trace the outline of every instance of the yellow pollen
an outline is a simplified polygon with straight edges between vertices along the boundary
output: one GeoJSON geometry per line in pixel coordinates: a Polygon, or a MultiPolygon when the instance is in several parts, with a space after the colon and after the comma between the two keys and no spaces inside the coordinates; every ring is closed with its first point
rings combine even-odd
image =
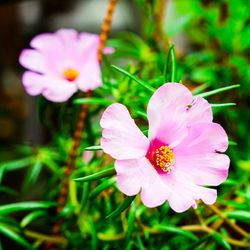
{"type": "Polygon", "coordinates": [[[158,166],[164,172],[171,173],[169,172],[173,169],[174,163],[174,154],[171,148],[167,146],[162,146],[155,150],[155,162],[156,166],[158,166]]]}
{"type": "Polygon", "coordinates": [[[73,81],[78,77],[79,73],[77,70],[73,69],[68,69],[64,71],[64,77],[69,81],[73,81]]]}

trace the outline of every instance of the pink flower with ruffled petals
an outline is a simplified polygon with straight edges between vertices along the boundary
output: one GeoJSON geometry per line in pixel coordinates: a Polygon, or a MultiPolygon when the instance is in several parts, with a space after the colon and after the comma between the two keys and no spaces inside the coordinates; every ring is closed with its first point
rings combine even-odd
{"type": "Polygon", "coordinates": [[[196,208],[196,201],[200,199],[207,204],[213,204],[217,196],[217,191],[206,186],[217,186],[227,178],[230,160],[224,153],[228,146],[228,137],[224,130],[219,124],[212,122],[212,112],[211,107],[206,100],[201,97],[193,97],[190,91],[180,83],[167,83],[160,87],[152,96],[147,107],[147,115],[149,124],[148,139],[138,128],[125,106],[117,103],[110,106],[104,112],[101,120],[102,134],[101,145],[104,151],[115,159],[115,169],[117,173],[117,186],[125,195],[132,196],[140,193],[141,199],[146,207],[156,207],[168,201],[171,208],[177,212],[182,212],[192,207],[196,208]]]}
{"type": "Polygon", "coordinates": [[[102,84],[100,65],[97,58],[97,52],[100,39],[99,35],[87,33],[79,33],[72,29],[61,29],[54,33],[47,33],[41,34],[33,38],[30,43],[31,49],[24,49],[21,53],[19,60],[21,65],[28,69],[23,75],[22,82],[28,94],[33,95],[37,95],[41,94],[50,101],[57,102],[62,102],[68,100],[78,89],[86,92],[101,86],[102,84]]]}

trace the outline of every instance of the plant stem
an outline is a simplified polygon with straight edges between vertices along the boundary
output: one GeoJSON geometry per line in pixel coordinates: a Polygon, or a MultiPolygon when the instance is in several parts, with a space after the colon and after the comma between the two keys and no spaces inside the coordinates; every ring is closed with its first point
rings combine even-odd
{"type": "MultiPolygon", "coordinates": [[[[81,140],[84,127],[85,120],[87,116],[89,107],[88,104],[82,104],[81,107],[77,123],[75,132],[73,137],[73,141],[72,145],[66,165],[66,169],[64,175],[64,179],[58,200],[57,213],[60,213],[66,203],[69,186],[69,178],[75,166],[75,160],[77,156],[78,150],[81,140]]],[[[100,38],[100,43],[98,48],[98,52],[97,56],[99,63],[101,63],[102,57],[102,52],[105,47],[110,28],[113,15],[117,0],[110,0],[105,18],[101,29],[100,38]]],[[[52,230],[53,236],[59,236],[60,232],[63,221],[61,218],[54,226],[52,230]]],[[[53,244],[47,244],[44,249],[50,250],[54,249],[53,244]]],[[[86,98],[92,98],[92,92],[90,91],[86,93],[86,98]]]]}
{"type": "Polygon", "coordinates": [[[248,236],[248,233],[243,229],[229,219],[215,206],[214,205],[210,205],[209,208],[220,217],[223,219],[226,224],[227,224],[233,229],[241,235],[241,236],[246,237],[248,236]]]}

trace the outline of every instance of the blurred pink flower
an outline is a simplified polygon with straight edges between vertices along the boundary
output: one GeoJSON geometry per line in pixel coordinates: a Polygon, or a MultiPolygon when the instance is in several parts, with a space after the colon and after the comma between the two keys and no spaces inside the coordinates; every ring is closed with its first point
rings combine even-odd
{"type": "Polygon", "coordinates": [[[119,189],[126,195],[131,196],[140,193],[142,201],[147,207],[156,207],[168,201],[171,208],[177,212],[182,212],[192,207],[196,208],[196,201],[200,199],[207,204],[213,204],[216,200],[217,194],[216,190],[203,186],[216,186],[223,182],[227,177],[230,160],[227,155],[223,154],[228,146],[228,138],[223,128],[218,124],[212,122],[212,114],[211,107],[206,100],[201,97],[193,97],[190,91],[184,85],[177,83],[167,83],[159,88],[150,99],[147,110],[147,114],[149,125],[148,138],[141,132],[134,122],[125,106],[117,103],[110,106],[105,110],[101,120],[101,126],[103,129],[101,144],[104,151],[116,159],[115,163],[115,167],[117,174],[117,184],[119,189]]]}
{"type": "Polygon", "coordinates": [[[38,35],[31,40],[30,45],[33,49],[24,49],[21,53],[19,60],[21,65],[28,69],[23,75],[22,82],[27,92],[31,95],[37,95],[41,94],[50,101],[59,102],[67,101],[78,89],[86,92],[94,89],[102,85],[100,65],[97,59],[97,53],[99,42],[99,36],[95,34],[85,33],[79,33],[72,29],[61,29],[54,33],[46,33],[38,35]]]}

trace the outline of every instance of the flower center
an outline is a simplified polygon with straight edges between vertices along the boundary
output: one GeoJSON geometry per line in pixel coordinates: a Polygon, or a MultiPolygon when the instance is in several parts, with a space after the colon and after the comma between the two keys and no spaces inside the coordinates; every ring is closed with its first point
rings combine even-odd
{"type": "Polygon", "coordinates": [[[64,71],[64,77],[69,81],[73,81],[78,77],[79,73],[77,70],[73,69],[68,69],[64,71]]]}
{"type": "Polygon", "coordinates": [[[147,154],[147,157],[153,166],[157,169],[157,168],[164,172],[169,173],[170,173],[174,166],[174,154],[172,150],[169,146],[164,145],[157,147],[155,147],[151,145],[149,150],[147,154]]]}

